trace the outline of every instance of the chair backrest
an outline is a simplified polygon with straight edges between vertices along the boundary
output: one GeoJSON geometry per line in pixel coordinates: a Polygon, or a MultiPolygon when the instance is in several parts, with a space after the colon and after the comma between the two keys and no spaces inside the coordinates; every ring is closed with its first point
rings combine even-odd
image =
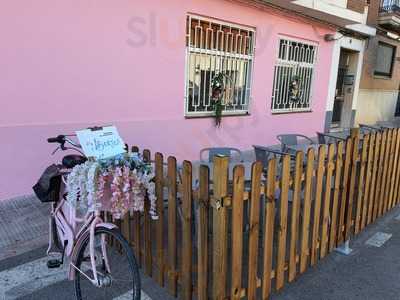
{"type": "Polygon", "coordinates": [[[231,160],[233,152],[238,154],[239,161],[243,161],[243,157],[242,153],[239,149],[230,147],[211,147],[209,148],[205,148],[200,151],[200,161],[205,162],[207,161],[203,159],[205,151],[206,152],[208,152],[208,162],[212,162],[214,157],[215,156],[220,155],[229,157],[231,160]]]}
{"type": "Polygon", "coordinates": [[[327,144],[327,140],[325,135],[323,133],[317,132],[318,143],[321,144],[327,144]]]}
{"type": "Polygon", "coordinates": [[[379,131],[382,129],[380,128],[382,127],[378,126],[363,124],[359,124],[360,132],[362,134],[366,134],[379,131]]]}
{"type": "Polygon", "coordinates": [[[290,145],[297,145],[299,141],[299,139],[305,140],[307,143],[312,144],[314,143],[312,139],[304,135],[300,134],[280,134],[282,135],[278,135],[277,138],[281,143],[282,151],[284,152],[288,152],[287,146],[290,145]]]}
{"type": "MultiPolygon", "coordinates": [[[[350,136],[351,138],[351,130],[350,128],[346,128],[340,131],[335,132],[331,133],[333,134],[338,138],[333,142],[337,142],[337,140],[341,140],[346,141],[350,136]]],[[[361,130],[360,133],[362,133],[361,130]]]]}
{"type": "Polygon", "coordinates": [[[265,169],[266,168],[268,167],[269,154],[264,147],[260,147],[260,146],[253,145],[254,151],[255,151],[256,161],[260,161],[265,169]]]}
{"type": "Polygon", "coordinates": [[[258,145],[253,145],[254,151],[255,151],[256,161],[260,161],[265,169],[268,167],[268,163],[270,159],[275,158],[280,158],[289,153],[285,153],[278,150],[272,149],[271,147],[267,147],[258,145]]]}
{"type": "Polygon", "coordinates": [[[281,144],[286,145],[297,145],[298,143],[298,138],[296,134],[280,134],[282,135],[278,135],[277,138],[281,143],[281,144]]]}
{"type": "Polygon", "coordinates": [[[399,128],[400,126],[400,121],[396,119],[394,119],[390,121],[377,121],[376,125],[384,129],[387,128],[399,128]]]}

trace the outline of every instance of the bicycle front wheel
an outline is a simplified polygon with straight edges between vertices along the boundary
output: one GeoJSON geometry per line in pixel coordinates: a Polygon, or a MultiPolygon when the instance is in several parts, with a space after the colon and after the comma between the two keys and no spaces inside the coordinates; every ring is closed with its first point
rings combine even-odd
{"type": "Polygon", "coordinates": [[[76,266],[80,271],[76,271],[75,286],[76,297],[78,300],[99,299],[128,299],[139,300],[141,297],[140,277],[136,260],[134,256],[131,248],[118,229],[110,229],[103,227],[98,227],[95,232],[95,256],[97,276],[100,282],[100,286],[94,285],[88,278],[93,278],[93,274],[89,251],[89,234],[87,233],[81,246],[78,250],[78,254],[76,266]],[[107,271],[106,260],[103,255],[102,246],[102,240],[104,241],[110,269],[110,272],[107,271]]]}

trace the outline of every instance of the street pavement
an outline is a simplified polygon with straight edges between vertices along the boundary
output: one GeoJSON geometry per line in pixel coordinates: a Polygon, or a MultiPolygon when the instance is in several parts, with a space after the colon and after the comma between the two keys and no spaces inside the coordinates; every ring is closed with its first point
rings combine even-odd
{"type": "MultiPolygon", "coordinates": [[[[272,300],[354,300],[383,300],[400,299],[400,208],[396,208],[374,224],[369,226],[355,239],[349,244],[354,251],[348,256],[334,252],[298,278],[295,282],[286,285],[282,291],[274,293],[272,300]]],[[[73,282],[66,280],[67,273],[66,266],[59,269],[47,269],[45,256],[47,231],[46,209],[39,204],[18,203],[18,201],[29,201],[26,197],[10,203],[0,203],[0,234],[0,300],[18,299],[25,300],[44,300],[49,299],[65,300],[74,299],[74,289],[73,282]],[[25,221],[15,226],[16,220],[25,221]],[[7,208],[7,213],[3,212],[7,208]]],[[[142,275],[143,299],[161,299],[166,300],[173,299],[165,290],[161,288],[151,279],[142,275]]],[[[127,295],[121,295],[118,300],[127,299],[127,295]]]]}
{"type": "Polygon", "coordinates": [[[302,275],[293,283],[287,285],[281,292],[274,295],[272,300],[338,300],[400,300],[400,208],[397,207],[375,223],[369,226],[354,240],[349,244],[354,251],[348,256],[333,252],[315,266],[302,275]],[[391,235],[390,240],[375,240],[376,234],[381,237],[383,233],[391,235]],[[382,246],[376,247],[380,242],[384,242],[382,246]]]}
{"type": "MultiPolygon", "coordinates": [[[[67,280],[67,272],[68,268],[67,264],[57,269],[48,269],[46,265],[47,259],[44,255],[47,247],[42,247],[23,254],[0,261],[0,300],[7,300],[15,299],[24,300],[50,300],[54,299],[61,300],[66,300],[75,299],[74,283],[67,280]]],[[[152,291],[148,294],[143,289],[141,300],[161,299],[162,295],[156,291],[152,291]],[[149,294],[154,294],[157,298],[153,298],[149,294]]],[[[151,290],[155,284],[149,279],[142,276],[142,288],[151,290]]],[[[113,299],[120,300],[129,299],[128,294],[123,294],[113,299]]]]}

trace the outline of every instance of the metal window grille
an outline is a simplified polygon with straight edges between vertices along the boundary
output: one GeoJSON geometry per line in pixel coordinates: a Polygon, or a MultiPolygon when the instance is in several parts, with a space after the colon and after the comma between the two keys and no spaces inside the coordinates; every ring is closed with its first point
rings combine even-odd
{"type": "Polygon", "coordinates": [[[255,33],[253,29],[197,16],[188,15],[187,20],[186,57],[186,83],[185,104],[187,116],[201,116],[214,114],[214,109],[211,84],[213,79],[219,74],[223,73],[224,83],[224,91],[222,95],[223,114],[242,114],[248,113],[251,87],[251,79],[254,50],[254,39],[255,33]]]}
{"type": "Polygon", "coordinates": [[[312,86],[314,71],[317,49],[317,45],[296,40],[282,39],[279,40],[279,52],[277,62],[275,66],[272,100],[272,111],[276,113],[285,112],[309,111],[311,106],[312,90],[312,86]],[[293,82],[297,80],[297,85],[296,92],[293,91],[293,82]]]}
{"type": "Polygon", "coordinates": [[[400,12],[400,0],[381,0],[380,5],[380,12],[392,13],[396,12],[400,12]]]}

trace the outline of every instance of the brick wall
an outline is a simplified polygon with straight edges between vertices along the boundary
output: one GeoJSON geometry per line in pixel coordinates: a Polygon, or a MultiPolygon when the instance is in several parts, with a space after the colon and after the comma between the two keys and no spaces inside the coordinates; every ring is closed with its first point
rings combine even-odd
{"type": "Polygon", "coordinates": [[[377,21],[379,13],[380,1],[378,0],[370,0],[369,3],[370,1],[368,12],[368,17],[367,21],[368,25],[375,26],[377,25],[377,21]]]}
{"type": "MultiPolygon", "coordinates": [[[[364,13],[365,6],[367,5],[367,1],[365,0],[348,0],[347,7],[349,9],[360,13],[364,13]]],[[[374,1],[378,2],[376,0],[374,1]]]]}

